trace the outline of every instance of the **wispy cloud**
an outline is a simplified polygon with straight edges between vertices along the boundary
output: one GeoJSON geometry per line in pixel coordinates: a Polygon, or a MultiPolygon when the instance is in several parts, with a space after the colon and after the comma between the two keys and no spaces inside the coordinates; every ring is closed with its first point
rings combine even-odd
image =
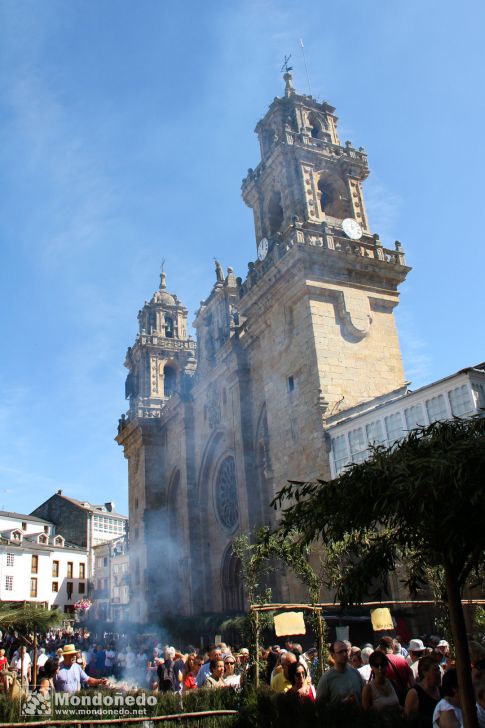
{"type": "Polygon", "coordinates": [[[396,315],[398,322],[399,335],[404,364],[405,374],[406,378],[411,381],[412,388],[415,389],[430,382],[432,378],[433,366],[432,356],[429,343],[416,333],[418,327],[411,314],[408,310],[400,310],[396,315]]]}
{"type": "Polygon", "coordinates": [[[378,234],[385,245],[391,245],[396,239],[395,231],[397,227],[401,202],[400,196],[395,192],[388,189],[384,183],[375,176],[371,176],[365,184],[365,196],[367,213],[371,229],[378,234]]]}
{"type": "Polygon", "coordinates": [[[103,170],[102,164],[95,156],[83,131],[77,125],[71,108],[69,117],[63,98],[62,80],[39,75],[32,63],[25,63],[21,72],[12,76],[4,86],[4,103],[8,106],[11,116],[11,123],[8,131],[11,143],[16,142],[22,155],[22,173],[41,177],[43,181],[44,209],[43,220],[39,221],[36,239],[31,241],[44,267],[57,269],[64,264],[66,257],[74,256],[97,241],[105,224],[112,217],[116,190],[116,185],[103,170]]]}

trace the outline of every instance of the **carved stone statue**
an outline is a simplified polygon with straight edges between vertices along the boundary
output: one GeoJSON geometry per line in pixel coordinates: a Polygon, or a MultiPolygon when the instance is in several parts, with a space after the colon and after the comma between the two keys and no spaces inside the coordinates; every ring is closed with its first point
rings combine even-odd
{"type": "Polygon", "coordinates": [[[218,260],[215,260],[216,279],[218,283],[223,283],[224,281],[224,275],[221,264],[218,260]]]}

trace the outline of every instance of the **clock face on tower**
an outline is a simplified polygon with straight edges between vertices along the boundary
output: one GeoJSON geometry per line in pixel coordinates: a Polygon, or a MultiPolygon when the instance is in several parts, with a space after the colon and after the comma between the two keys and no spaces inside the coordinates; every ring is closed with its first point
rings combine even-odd
{"type": "Polygon", "coordinates": [[[269,244],[267,238],[263,237],[265,238],[262,238],[258,245],[258,250],[257,248],[258,255],[258,259],[262,261],[264,260],[268,252],[269,244]]]}
{"type": "Polygon", "coordinates": [[[363,232],[361,227],[359,223],[355,219],[351,218],[347,218],[342,221],[342,228],[345,233],[350,239],[355,240],[359,240],[362,236],[363,232]]]}

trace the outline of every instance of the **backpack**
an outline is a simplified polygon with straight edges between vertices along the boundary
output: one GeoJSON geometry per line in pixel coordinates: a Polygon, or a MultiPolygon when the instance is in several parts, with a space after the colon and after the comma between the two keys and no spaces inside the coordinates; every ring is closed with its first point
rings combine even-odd
{"type": "Polygon", "coordinates": [[[159,679],[159,687],[160,691],[164,692],[168,692],[170,691],[175,692],[177,688],[175,676],[174,663],[172,660],[167,660],[162,664],[158,666],[157,672],[159,679]]]}

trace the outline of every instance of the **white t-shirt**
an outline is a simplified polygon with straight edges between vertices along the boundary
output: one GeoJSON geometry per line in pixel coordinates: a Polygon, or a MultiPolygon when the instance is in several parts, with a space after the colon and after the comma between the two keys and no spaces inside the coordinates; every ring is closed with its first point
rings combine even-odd
{"type": "Polygon", "coordinates": [[[454,711],[455,716],[459,722],[460,728],[464,727],[463,726],[463,715],[461,709],[452,705],[445,699],[441,699],[436,706],[434,711],[433,718],[433,728],[440,728],[440,725],[438,721],[439,717],[442,712],[454,711]]]}
{"type": "MultiPolygon", "coordinates": [[[[19,671],[21,670],[22,661],[20,656],[17,652],[12,659],[10,665],[10,667],[19,671]]],[[[29,668],[31,664],[31,659],[28,653],[25,653],[23,660],[23,677],[27,676],[29,668]]]]}
{"type": "Polygon", "coordinates": [[[112,667],[116,656],[116,652],[112,650],[107,650],[106,652],[105,667],[112,667]]]}
{"type": "Polygon", "coordinates": [[[40,653],[37,659],[37,666],[38,668],[43,667],[49,658],[47,654],[43,653],[40,653]]]}
{"type": "Polygon", "coordinates": [[[419,679],[418,670],[419,660],[418,660],[413,663],[410,664],[411,670],[413,673],[415,680],[418,681],[419,679]]]}
{"type": "Polygon", "coordinates": [[[238,689],[240,688],[240,680],[241,676],[233,674],[224,678],[224,681],[225,685],[233,688],[238,689]]]}
{"type": "Polygon", "coordinates": [[[370,664],[365,664],[359,668],[357,668],[363,679],[366,683],[370,681],[369,680],[371,675],[371,668],[370,664]]]}

